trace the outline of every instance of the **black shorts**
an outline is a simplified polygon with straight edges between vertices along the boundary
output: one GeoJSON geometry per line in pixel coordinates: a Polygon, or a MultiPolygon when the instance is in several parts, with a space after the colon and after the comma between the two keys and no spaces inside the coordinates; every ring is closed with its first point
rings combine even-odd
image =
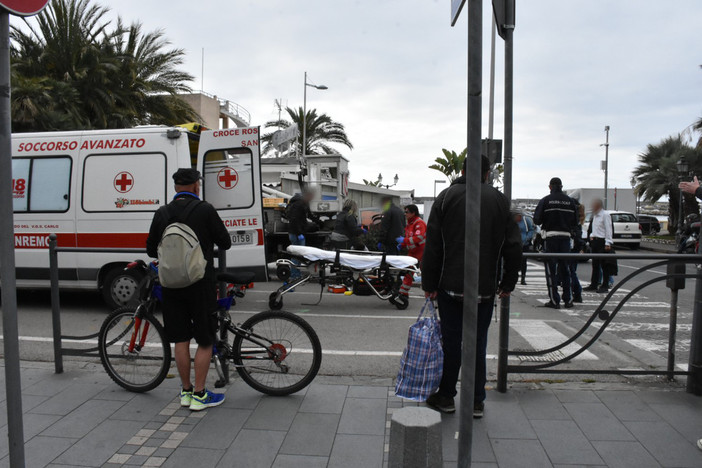
{"type": "Polygon", "coordinates": [[[217,298],[216,283],[208,280],[202,280],[192,285],[180,289],[163,288],[163,314],[166,336],[169,342],[175,343],[182,342],[188,342],[194,339],[201,346],[209,346],[213,344],[216,333],[216,320],[214,314],[217,308],[217,298]]]}

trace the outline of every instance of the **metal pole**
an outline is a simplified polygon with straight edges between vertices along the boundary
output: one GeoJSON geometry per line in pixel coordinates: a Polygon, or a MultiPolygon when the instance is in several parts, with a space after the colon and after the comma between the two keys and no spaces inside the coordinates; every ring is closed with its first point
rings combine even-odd
{"type": "Polygon", "coordinates": [[[494,112],[495,90],[495,64],[496,42],[496,32],[497,26],[495,16],[492,14],[491,48],[490,65],[490,85],[489,106],[488,137],[489,141],[493,139],[494,131],[494,112]]]}
{"type": "Polygon", "coordinates": [[[59,278],[58,257],[56,249],[57,245],[57,235],[52,233],[49,238],[49,257],[50,273],[51,295],[52,325],[55,369],[55,373],[59,374],[63,372],[62,347],[62,330],[60,312],[59,278]]]}
{"type": "Polygon", "coordinates": [[[669,382],[674,380],[675,351],[677,320],[678,298],[679,293],[677,289],[672,289],[671,294],[669,324],[668,349],[667,364],[668,377],[669,382]]]}
{"type": "Polygon", "coordinates": [[[610,127],[605,125],[606,139],[606,143],[604,144],[605,148],[605,165],[604,188],[604,209],[607,210],[608,208],[608,162],[609,140],[609,133],[610,127]]]}
{"type": "Polygon", "coordinates": [[[505,33],[505,102],[504,125],[504,194],[511,202],[512,194],[513,133],[513,35],[515,24],[515,0],[506,0],[505,5],[506,15],[505,33]]]}
{"type": "Polygon", "coordinates": [[[307,72],[305,71],[304,75],[303,110],[303,120],[302,118],[303,130],[302,144],[301,153],[301,158],[304,158],[306,153],[306,105],[307,83],[307,72]]]}
{"type": "Polygon", "coordinates": [[[9,15],[7,10],[0,8],[0,284],[3,321],[3,333],[5,373],[7,423],[7,431],[9,442],[9,463],[13,467],[25,467],[23,421],[18,334],[13,212],[12,198],[11,127],[10,95],[11,91],[10,68],[9,15]]]}
{"type": "MultiPolygon", "coordinates": [[[[678,216],[678,220],[676,234],[676,246],[680,249],[684,226],[683,216],[684,218],[683,209],[684,199],[684,195],[683,191],[679,189],[679,199],[678,216]]],[[[679,182],[682,182],[683,178],[679,176],[679,182]]]]}
{"type": "Polygon", "coordinates": [[[500,314],[499,341],[498,367],[497,376],[497,391],[504,394],[507,390],[507,380],[508,376],[507,371],[509,339],[509,325],[510,303],[510,297],[501,299],[500,314]]]}
{"type": "Polygon", "coordinates": [[[471,467],[472,449],[473,421],[477,322],[479,262],[481,178],[482,77],[482,46],[483,0],[468,0],[468,124],[466,179],[465,253],[464,260],[464,302],[462,336],[463,341],[459,417],[459,449],[457,467],[462,468],[471,467]]]}

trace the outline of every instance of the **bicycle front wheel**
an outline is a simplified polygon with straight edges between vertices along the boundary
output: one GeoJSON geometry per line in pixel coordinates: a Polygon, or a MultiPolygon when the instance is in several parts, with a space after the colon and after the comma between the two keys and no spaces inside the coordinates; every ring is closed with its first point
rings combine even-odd
{"type": "Polygon", "coordinates": [[[246,338],[237,332],[233,345],[233,356],[237,371],[245,382],[253,388],[263,393],[275,396],[288,395],[299,391],[309,385],[318,373],[322,358],[321,344],[315,331],[305,320],[289,312],[273,310],[259,313],[248,319],[241,327],[246,334],[246,338]]]}
{"type": "Polygon", "coordinates": [[[104,368],[113,381],[122,387],[133,392],[146,392],[158,386],[166,378],[171,362],[171,348],[165,337],[163,327],[153,316],[144,314],[135,315],[135,307],[123,307],[114,311],[106,318],[101,327],[98,339],[99,354],[104,368]]]}

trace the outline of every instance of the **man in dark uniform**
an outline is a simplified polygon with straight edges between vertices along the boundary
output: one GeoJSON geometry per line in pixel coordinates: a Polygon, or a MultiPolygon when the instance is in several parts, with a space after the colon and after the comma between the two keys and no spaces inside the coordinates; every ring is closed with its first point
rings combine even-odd
{"type": "Polygon", "coordinates": [[[383,207],[383,216],[381,222],[381,226],[379,240],[378,249],[385,252],[389,255],[398,255],[399,253],[397,238],[403,236],[405,228],[406,222],[403,210],[393,203],[392,197],[386,195],[381,200],[383,207]]]}
{"type": "MultiPolygon", "coordinates": [[[[464,173],[436,198],[427,226],[426,244],[422,265],[422,287],[427,297],[438,300],[444,355],[443,375],[438,392],[427,399],[427,404],[434,409],[447,413],[455,412],[454,398],[457,393],[456,386],[461,365],[465,234],[465,219],[466,179],[464,162],[464,173]]],[[[484,409],[486,374],[486,358],[488,331],[493,311],[496,293],[505,298],[514,290],[521,265],[522,251],[521,233],[512,216],[508,199],[499,191],[486,183],[490,168],[489,160],[482,156],[482,169],[479,275],[479,293],[477,333],[476,352],[475,383],[473,414],[476,419],[482,417],[484,409]],[[498,279],[498,267],[503,259],[502,276],[498,279]]]]}
{"type": "MultiPolygon", "coordinates": [[[[539,201],[534,216],[534,223],[541,226],[545,253],[571,253],[571,237],[577,226],[577,206],[575,201],[563,192],[561,178],[555,177],[550,180],[549,187],[551,193],[539,201]]],[[[560,309],[560,298],[558,290],[559,283],[563,286],[563,300],[566,308],[572,308],[571,285],[570,270],[566,259],[550,259],[545,262],[547,284],[549,296],[549,302],[544,305],[549,308],[560,309]]]]}
{"type": "Polygon", "coordinates": [[[197,236],[207,263],[204,279],[186,287],[176,289],[163,287],[163,313],[166,335],[169,341],[174,343],[176,365],[182,382],[181,405],[196,411],[219,405],[224,402],[224,395],[210,392],[204,387],[211,360],[216,324],[213,314],[217,306],[216,301],[217,297],[214,264],[214,245],[223,250],[231,248],[231,239],[225,226],[214,207],[208,203],[200,201],[200,173],[194,169],[179,169],[173,176],[176,194],[173,200],[169,204],[158,209],[154,215],[146,245],[148,256],[158,257],[158,247],[167,226],[175,222],[184,223],[192,229],[197,236]],[[191,379],[191,365],[190,342],[194,338],[198,345],[194,360],[195,382],[193,386],[191,379]],[[180,219],[191,204],[195,204],[186,219],[180,219]]]}

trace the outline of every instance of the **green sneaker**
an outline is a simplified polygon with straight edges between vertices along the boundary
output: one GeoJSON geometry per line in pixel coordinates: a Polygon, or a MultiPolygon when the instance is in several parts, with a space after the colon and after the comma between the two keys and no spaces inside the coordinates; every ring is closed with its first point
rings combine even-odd
{"type": "Polygon", "coordinates": [[[180,402],[182,407],[189,407],[191,404],[193,395],[193,391],[185,391],[181,388],[180,397],[180,402]]]}
{"type": "Polygon", "coordinates": [[[224,402],[225,398],[224,394],[217,393],[213,393],[206,389],[205,388],[205,393],[202,397],[198,396],[194,393],[192,395],[192,400],[189,409],[192,411],[200,411],[212,407],[219,406],[224,402]]]}

